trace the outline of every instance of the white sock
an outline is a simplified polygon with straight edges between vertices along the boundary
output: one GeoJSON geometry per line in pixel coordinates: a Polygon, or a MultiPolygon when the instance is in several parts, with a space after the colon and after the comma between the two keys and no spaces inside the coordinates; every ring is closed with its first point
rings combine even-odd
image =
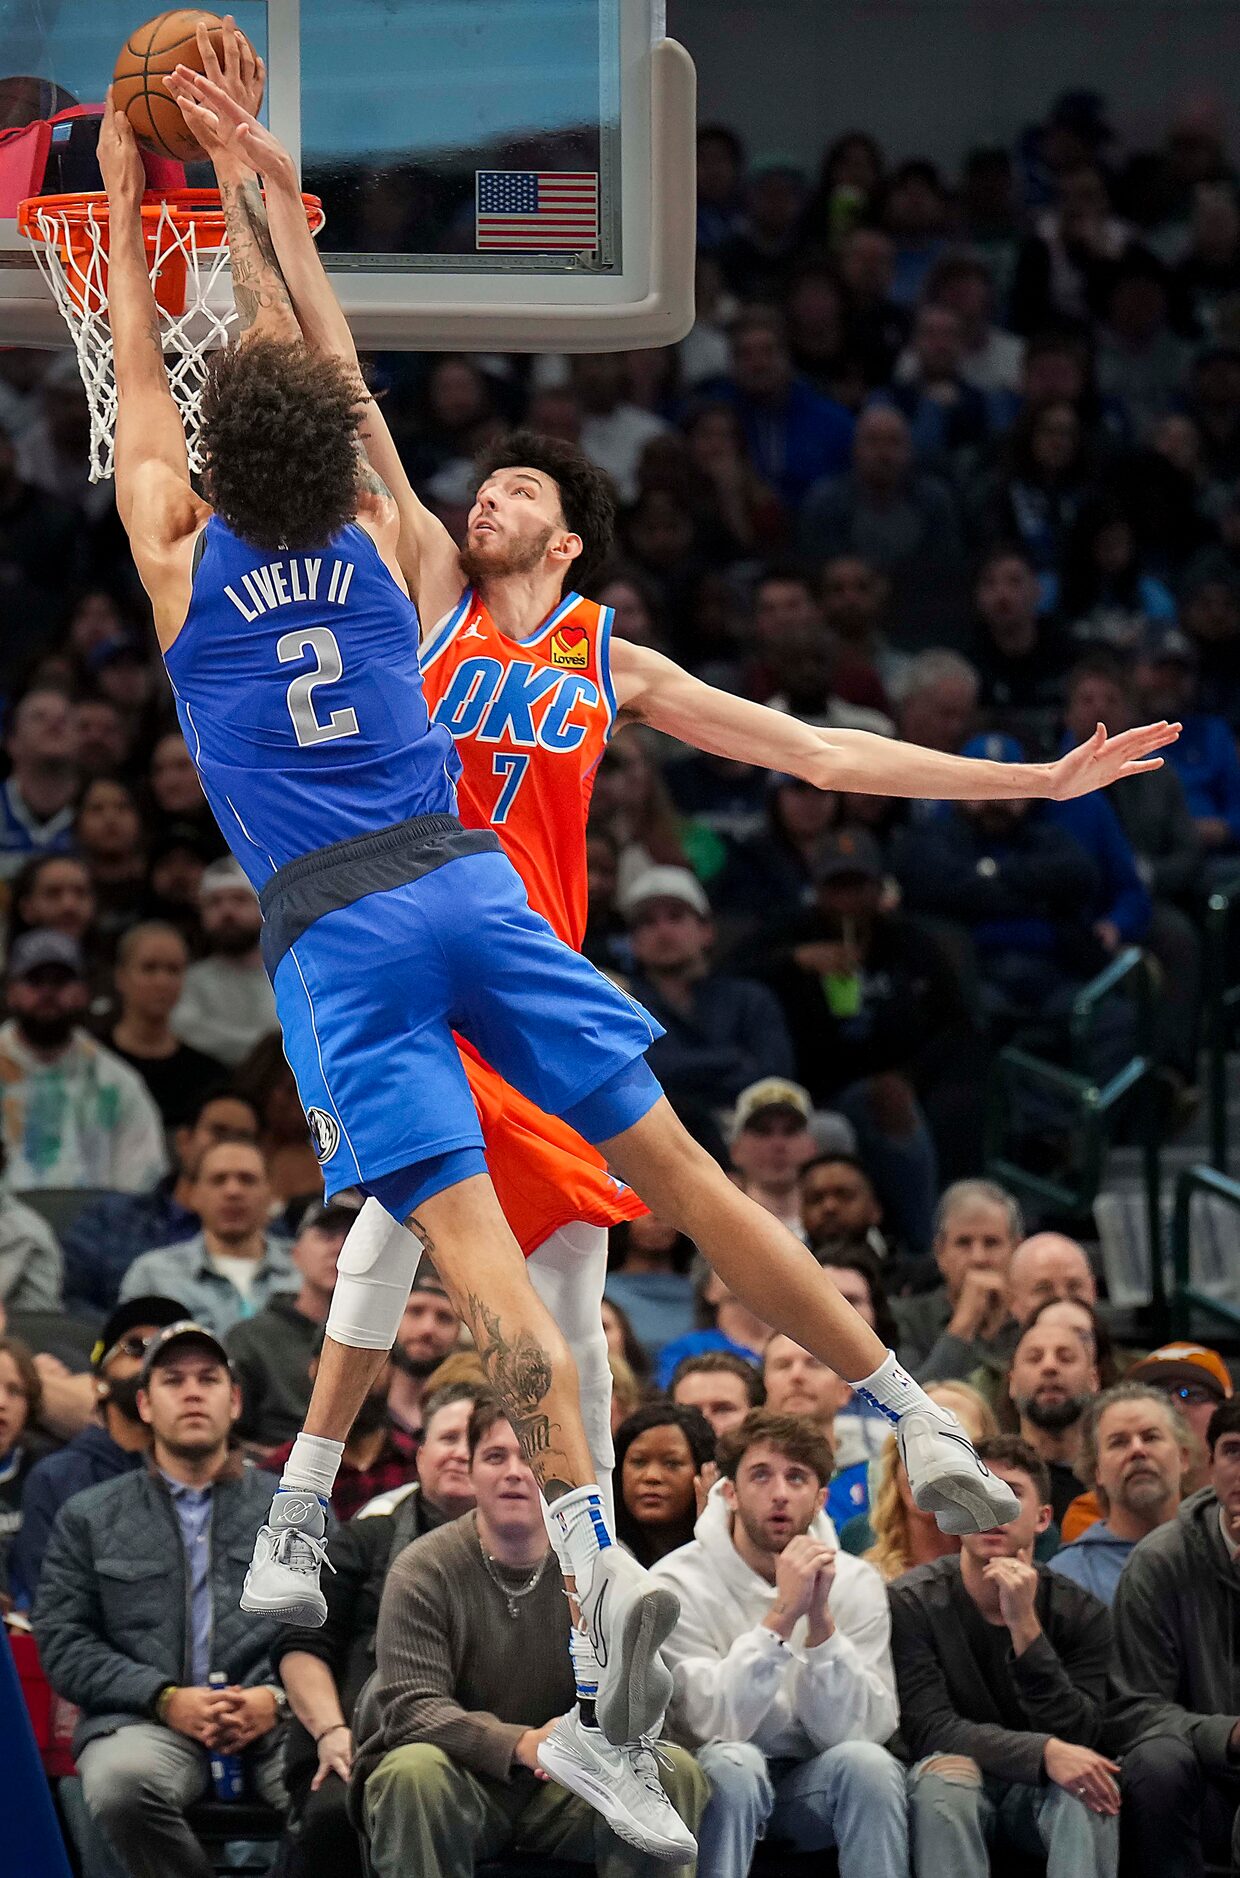
{"type": "Polygon", "coordinates": [[[926,1395],[921,1387],[898,1362],[894,1352],[888,1351],[881,1365],[871,1375],[851,1383],[854,1391],[894,1423],[911,1409],[927,1410],[942,1422],[953,1422],[955,1418],[926,1395]]]}
{"type": "Polygon", "coordinates": [[[311,1490],[325,1500],[330,1497],[344,1451],[344,1443],[302,1432],[297,1435],[280,1479],[280,1489],[311,1490]]]}
{"type": "Polygon", "coordinates": [[[598,1691],[599,1668],[591,1640],[583,1630],[573,1626],[570,1631],[570,1653],[573,1664],[578,1702],[582,1705],[583,1713],[582,1719],[590,1726],[595,1726],[593,1707],[598,1691]]]}
{"type": "Polygon", "coordinates": [[[594,1559],[613,1544],[597,1486],[591,1483],[572,1490],[549,1505],[544,1500],[543,1507],[546,1529],[563,1574],[574,1579],[583,1592],[589,1588],[594,1559]]]}

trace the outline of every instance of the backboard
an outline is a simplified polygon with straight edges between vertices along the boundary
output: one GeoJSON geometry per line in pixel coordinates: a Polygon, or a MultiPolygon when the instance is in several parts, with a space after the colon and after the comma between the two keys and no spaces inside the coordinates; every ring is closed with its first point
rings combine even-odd
{"type": "MultiPolygon", "coordinates": [[[[266,117],[301,162],[303,188],[322,198],[328,221],[319,242],[360,346],[393,349],[595,350],[672,343],[691,325],[694,228],[694,71],[686,52],[663,35],[663,0],[237,0],[230,10],[268,62],[266,117]]],[[[64,328],[12,219],[24,196],[99,187],[94,149],[102,100],[119,46],[158,0],[0,0],[0,344],[63,345],[64,328]]],[[[210,185],[211,170],[156,161],[149,165],[151,186],[210,185]]]]}

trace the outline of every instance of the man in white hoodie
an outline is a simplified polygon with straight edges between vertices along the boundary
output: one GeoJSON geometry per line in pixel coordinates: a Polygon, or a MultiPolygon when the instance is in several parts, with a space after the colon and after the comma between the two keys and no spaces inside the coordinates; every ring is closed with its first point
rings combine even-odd
{"type": "Polygon", "coordinates": [[[838,1550],[835,1531],[821,1508],[833,1465],[830,1444],[806,1418],[757,1410],[719,1441],[719,1473],[691,1542],[658,1562],[652,1572],[679,1592],[682,1615],[663,1648],[675,1679],[668,1731],[695,1751],[711,1782],[712,1795],[699,1829],[698,1878],[745,1878],[759,1837],[789,1842],[799,1850],[837,1849],[841,1878],[909,1878],[904,1771],[883,1746],[898,1723],[886,1589],[871,1566],[838,1550]]]}

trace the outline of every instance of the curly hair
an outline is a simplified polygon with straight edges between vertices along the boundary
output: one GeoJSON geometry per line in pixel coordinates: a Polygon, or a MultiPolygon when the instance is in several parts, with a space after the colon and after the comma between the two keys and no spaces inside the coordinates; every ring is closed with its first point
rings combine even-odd
{"type": "Polygon", "coordinates": [[[201,442],[206,493],[223,522],[247,545],[272,553],[322,548],[355,516],[357,503],[357,431],[362,412],[362,389],[356,373],[338,359],[310,353],[303,345],[251,338],[216,352],[210,360],[201,402],[201,442]]]}
{"type": "Polygon", "coordinates": [[[537,470],[556,484],[565,525],[582,540],[582,552],[570,569],[574,588],[585,592],[607,566],[615,539],[616,499],[610,479],[574,444],[528,430],[516,430],[504,436],[478,460],[479,484],[504,468],[526,467],[537,470]]]}

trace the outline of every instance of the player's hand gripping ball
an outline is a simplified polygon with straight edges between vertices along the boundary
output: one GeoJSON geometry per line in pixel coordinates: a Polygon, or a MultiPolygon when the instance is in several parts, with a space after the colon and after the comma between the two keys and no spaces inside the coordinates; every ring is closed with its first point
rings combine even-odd
{"type": "Polygon", "coordinates": [[[126,114],[139,141],[149,149],[183,163],[203,162],[205,154],[189,131],[177,103],[166,88],[164,80],[180,63],[201,73],[204,61],[197,41],[197,26],[204,23],[218,62],[224,64],[224,19],[199,7],[169,10],[136,29],[128,38],[117,59],[113,80],[113,98],[117,108],[126,114]]]}

